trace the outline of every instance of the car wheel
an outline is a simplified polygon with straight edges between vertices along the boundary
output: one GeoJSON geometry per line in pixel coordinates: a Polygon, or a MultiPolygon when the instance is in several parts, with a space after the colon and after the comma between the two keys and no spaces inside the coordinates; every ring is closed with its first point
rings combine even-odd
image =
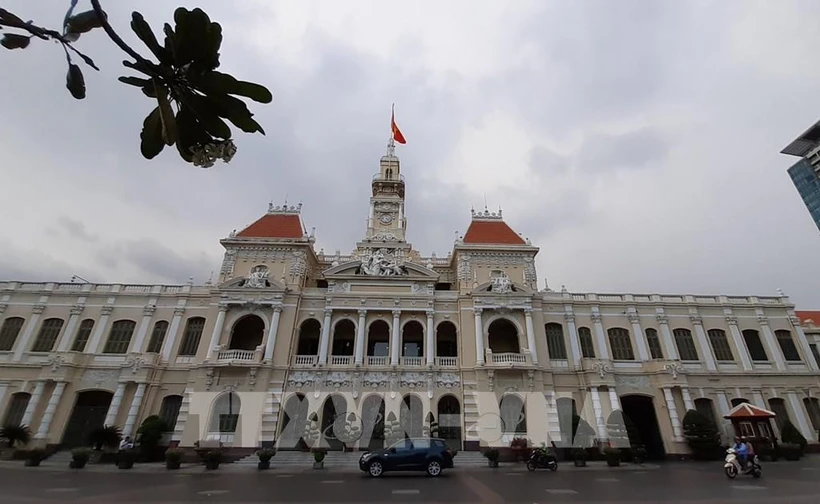
{"type": "Polygon", "coordinates": [[[371,462],[368,467],[368,472],[371,477],[382,477],[384,470],[382,463],[377,460],[371,462]]]}
{"type": "Polygon", "coordinates": [[[428,461],[427,470],[426,468],[428,476],[436,477],[440,475],[442,471],[442,467],[440,462],[436,460],[428,461]]]}

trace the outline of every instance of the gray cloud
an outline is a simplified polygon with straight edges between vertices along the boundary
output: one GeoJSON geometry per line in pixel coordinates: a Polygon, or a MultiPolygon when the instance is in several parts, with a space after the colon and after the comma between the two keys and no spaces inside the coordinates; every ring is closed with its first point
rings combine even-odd
{"type": "Polygon", "coordinates": [[[66,216],[62,216],[57,219],[57,223],[63,233],[78,240],[89,242],[95,242],[98,240],[98,236],[90,233],[87,231],[84,223],[66,216]]]}
{"type": "Polygon", "coordinates": [[[585,172],[592,173],[610,172],[615,169],[622,168],[644,168],[653,165],[657,168],[661,166],[669,150],[667,142],[655,128],[647,127],[621,134],[593,134],[586,138],[579,149],[576,161],[579,169],[585,172]]]}

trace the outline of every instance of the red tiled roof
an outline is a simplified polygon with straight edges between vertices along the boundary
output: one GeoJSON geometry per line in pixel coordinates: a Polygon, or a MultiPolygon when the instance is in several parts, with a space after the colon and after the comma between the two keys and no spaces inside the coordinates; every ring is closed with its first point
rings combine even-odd
{"type": "Polygon", "coordinates": [[[742,403],[730,410],[723,418],[732,419],[755,418],[771,418],[777,415],[773,412],[749,403],[742,403]]]}
{"type": "Polygon", "coordinates": [[[286,238],[295,239],[302,238],[305,234],[299,214],[266,214],[237,234],[238,237],[257,238],[286,238]]]}
{"type": "Polygon", "coordinates": [[[795,311],[796,316],[801,320],[801,324],[806,324],[810,319],[816,325],[820,325],[820,311],[795,311]]]}
{"type": "Polygon", "coordinates": [[[516,233],[502,220],[473,220],[464,236],[463,243],[474,244],[493,244],[516,245],[525,245],[526,241],[516,233]]]}

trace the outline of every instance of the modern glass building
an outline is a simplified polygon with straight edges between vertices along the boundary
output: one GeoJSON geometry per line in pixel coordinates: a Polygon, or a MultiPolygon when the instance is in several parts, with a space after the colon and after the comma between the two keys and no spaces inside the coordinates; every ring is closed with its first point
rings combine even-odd
{"type": "Polygon", "coordinates": [[[787,146],[780,153],[801,157],[801,159],[787,170],[796,188],[816,225],[820,230],[820,120],[787,146]]]}

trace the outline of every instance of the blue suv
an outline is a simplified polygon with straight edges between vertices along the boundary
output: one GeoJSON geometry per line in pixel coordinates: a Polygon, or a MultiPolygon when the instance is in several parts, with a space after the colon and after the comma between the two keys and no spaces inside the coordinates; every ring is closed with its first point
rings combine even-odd
{"type": "Polygon", "coordinates": [[[435,438],[408,438],[397,442],[388,448],[364,453],[359,460],[359,468],[373,477],[381,477],[385,472],[396,471],[426,471],[429,476],[438,477],[444,469],[453,468],[453,460],[455,453],[447,445],[443,439],[435,438]]]}

